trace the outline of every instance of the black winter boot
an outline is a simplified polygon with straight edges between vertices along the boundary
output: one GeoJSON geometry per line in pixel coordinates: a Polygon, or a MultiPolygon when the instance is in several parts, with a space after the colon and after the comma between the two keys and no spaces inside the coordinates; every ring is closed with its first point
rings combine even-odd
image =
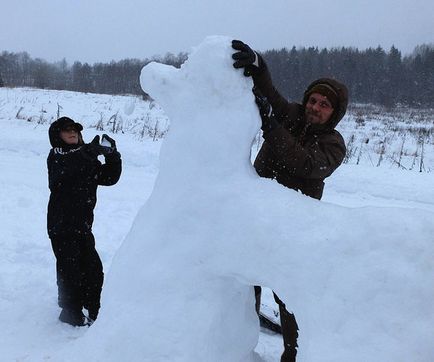
{"type": "Polygon", "coordinates": [[[88,325],[86,318],[82,311],[80,310],[73,309],[63,308],[59,316],[59,319],[61,322],[69,324],[73,326],[83,326],[88,325]]]}
{"type": "Polygon", "coordinates": [[[91,324],[97,319],[98,313],[98,309],[89,309],[88,312],[88,317],[91,323],[91,324]]]}
{"type": "Polygon", "coordinates": [[[294,362],[296,361],[296,357],[297,351],[294,347],[286,346],[285,345],[285,349],[281,357],[281,362],[294,362]]]}
{"type": "Polygon", "coordinates": [[[298,335],[299,337],[298,330],[299,330],[294,314],[288,312],[284,303],[280,300],[276,294],[274,294],[275,301],[278,303],[279,307],[281,326],[284,347],[284,351],[281,357],[281,362],[296,362],[297,347],[298,347],[297,341],[298,335]]]}

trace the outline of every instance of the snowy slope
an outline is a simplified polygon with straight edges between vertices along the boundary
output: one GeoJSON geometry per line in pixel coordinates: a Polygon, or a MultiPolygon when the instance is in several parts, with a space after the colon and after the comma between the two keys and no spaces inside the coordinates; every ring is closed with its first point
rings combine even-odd
{"type": "MultiPolygon", "coordinates": [[[[72,341],[87,331],[63,325],[57,321],[56,293],[54,260],[45,229],[46,206],[48,198],[46,167],[46,158],[49,148],[47,133],[49,119],[55,119],[58,97],[70,96],[69,92],[51,92],[31,90],[0,90],[8,93],[8,99],[1,92],[0,111],[0,122],[2,129],[0,136],[0,197],[1,203],[0,226],[0,350],[2,361],[48,361],[55,351],[68,346],[72,341]],[[41,99],[54,106],[45,113],[46,121],[39,123],[14,118],[20,108],[24,91],[33,93],[32,110],[41,110],[41,99]]],[[[121,180],[117,186],[107,189],[99,188],[94,230],[98,248],[106,271],[110,268],[111,259],[127,233],[138,210],[150,194],[158,169],[158,158],[160,142],[153,142],[148,138],[142,139],[133,132],[124,134],[118,133],[113,135],[123,156],[124,168],[121,180]]],[[[375,168],[368,164],[362,165],[347,164],[343,166],[327,181],[324,200],[328,202],[351,207],[368,206],[391,206],[423,210],[434,214],[434,193],[432,173],[411,172],[385,164],[375,168]]],[[[100,114],[87,105],[99,104],[105,107],[113,98],[106,96],[73,94],[75,98],[62,114],[68,114],[90,127],[98,121],[100,114]]],[[[257,350],[265,361],[277,361],[280,353],[280,338],[262,333],[257,350]]],[[[131,98],[121,98],[117,109],[131,111],[131,98]]],[[[97,131],[93,128],[86,128],[84,134],[85,140],[90,140],[97,131]]],[[[30,111],[29,116],[38,115],[37,111],[30,111]]],[[[427,153],[427,159],[433,158],[432,153],[427,153]]]]}

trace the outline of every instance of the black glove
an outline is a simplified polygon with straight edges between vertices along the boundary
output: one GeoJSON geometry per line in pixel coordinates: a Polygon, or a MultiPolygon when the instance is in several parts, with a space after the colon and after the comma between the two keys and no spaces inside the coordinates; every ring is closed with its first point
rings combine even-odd
{"type": "Polygon", "coordinates": [[[100,145],[101,150],[101,154],[105,156],[112,153],[116,152],[116,142],[110,137],[106,134],[103,134],[102,139],[102,141],[106,141],[109,142],[110,146],[104,145],[100,145]]]}
{"type": "Polygon", "coordinates": [[[80,150],[84,157],[88,159],[96,159],[98,155],[102,154],[101,149],[99,143],[100,138],[97,134],[91,142],[82,146],[80,150]]]}
{"type": "Polygon", "coordinates": [[[276,120],[272,111],[272,108],[266,97],[262,95],[262,93],[255,87],[251,90],[255,96],[255,101],[258,107],[259,112],[261,117],[262,123],[261,129],[265,132],[270,131],[279,125],[278,121],[276,120]]]}
{"type": "Polygon", "coordinates": [[[103,155],[105,156],[116,152],[116,148],[115,141],[106,135],[106,137],[112,146],[109,147],[100,145],[100,136],[98,135],[94,137],[94,139],[88,144],[86,144],[81,147],[81,151],[84,157],[88,159],[96,159],[99,155],[103,155]]]}
{"type": "Polygon", "coordinates": [[[110,143],[110,147],[114,149],[116,149],[116,144],[115,140],[110,137],[106,134],[103,134],[102,137],[110,143]]]}
{"type": "Polygon", "coordinates": [[[117,149],[115,140],[110,137],[106,134],[103,134],[103,140],[105,140],[109,142],[110,146],[99,146],[103,148],[102,153],[106,158],[106,162],[108,160],[113,160],[120,159],[121,156],[117,149]]]}
{"type": "Polygon", "coordinates": [[[246,44],[241,41],[237,40],[232,40],[232,48],[239,51],[232,54],[232,58],[236,61],[233,64],[234,68],[238,69],[239,68],[244,68],[244,75],[247,76],[255,75],[260,73],[262,69],[261,65],[260,67],[261,60],[257,53],[253,50],[246,44]]]}

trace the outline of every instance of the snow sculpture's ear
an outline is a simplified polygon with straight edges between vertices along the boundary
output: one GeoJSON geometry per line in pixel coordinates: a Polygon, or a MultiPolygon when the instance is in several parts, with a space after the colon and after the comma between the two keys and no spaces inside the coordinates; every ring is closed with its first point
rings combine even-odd
{"type": "Polygon", "coordinates": [[[158,102],[164,109],[170,109],[170,104],[164,104],[175,97],[179,86],[177,80],[179,69],[172,66],[167,65],[154,62],[151,62],[142,69],[140,78],[140,82],[142,89],[158,102]]]}

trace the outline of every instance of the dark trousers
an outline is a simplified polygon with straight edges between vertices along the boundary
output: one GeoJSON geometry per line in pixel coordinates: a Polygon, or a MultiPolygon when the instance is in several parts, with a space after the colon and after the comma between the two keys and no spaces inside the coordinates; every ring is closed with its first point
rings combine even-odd
{"type": "MultiPolygon", "coordinates": [[[[288,312],[284,303],[279,299],[277,295],[273,291],[274,298],[279,307],[280,320],[281,324],[283,341],[284,345],[284,351],[281,357],[281,362],[295,362],[296,358],[298,343],[297,345],[298,331],[298,326],[294,314],[288,312]]],[[[261,286],[255,286],[256,310],[258,314],[260,309],[261,293],[261,286]]]]}
{"type": "Polygon", "coordinates": [[[95,247],[95,240],[93,234],[89,233],[85,235],[79,234],[64,235],[51,238],[52,247],[56,258],[57,281],[58,289],[58,303],[61,308],[69,309],[80,310],[84,307],[92,314],[97,315],[100,307],[100,298],[103,282],[103,270],[101,261],[95,247]]]}

